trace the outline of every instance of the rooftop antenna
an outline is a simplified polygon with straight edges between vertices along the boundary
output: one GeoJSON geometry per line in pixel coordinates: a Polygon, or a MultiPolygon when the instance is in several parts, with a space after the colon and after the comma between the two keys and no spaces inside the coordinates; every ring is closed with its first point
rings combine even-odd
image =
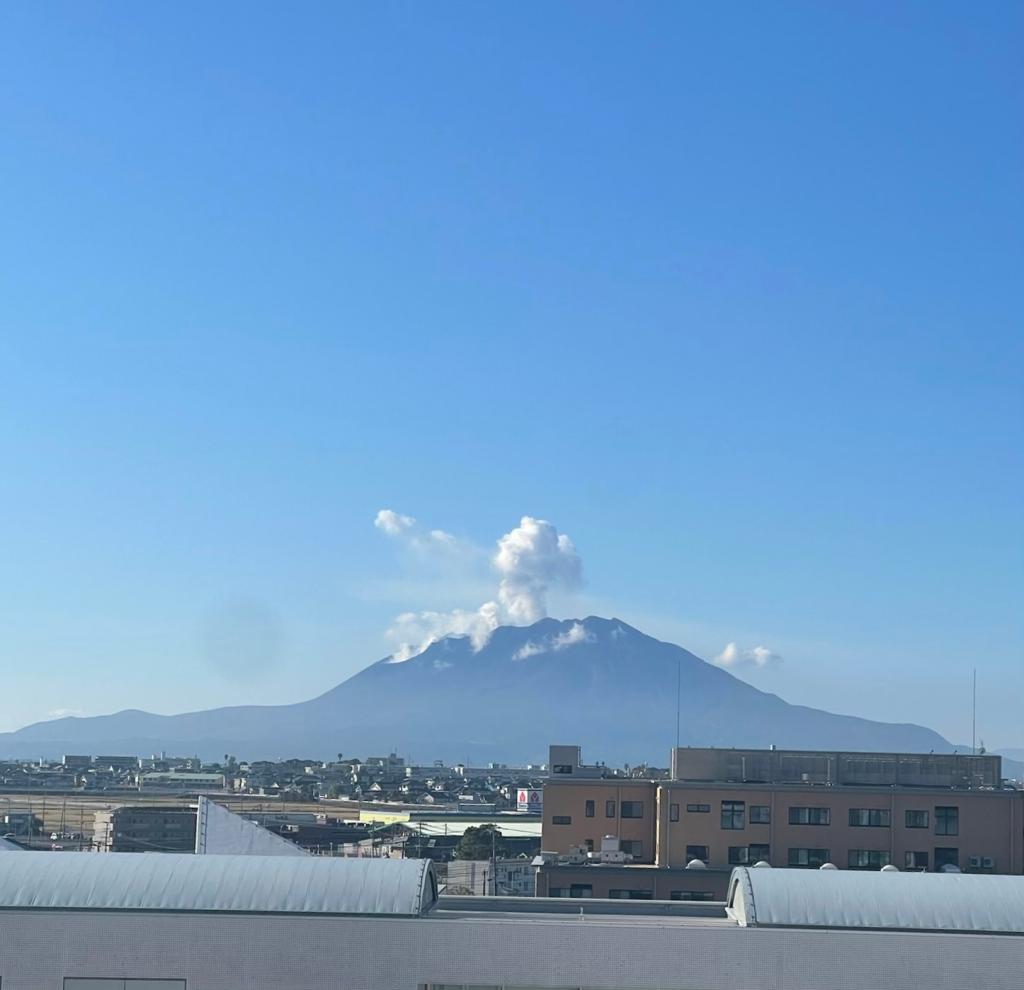
{"type": "Polygon", "coordinates": [[[680,723],[681,701],[681,659],[677,657],[677,690],[676,731],[676,739],[675,744],[677,750],[680,745],[680,723]]]}
{"type": "Polygon", "coordinates": [[[977,684],[976,667],[972,668],[972,754],[977,756],[976,735],[976,688],[977,684]]]}

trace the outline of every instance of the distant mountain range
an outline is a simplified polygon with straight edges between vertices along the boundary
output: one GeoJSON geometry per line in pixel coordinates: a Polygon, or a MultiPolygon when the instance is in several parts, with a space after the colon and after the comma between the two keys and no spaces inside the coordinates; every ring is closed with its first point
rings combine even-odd
{"type": "Polygon", "coordinates": [[[196,754],[213,760],[229,753],[242,759],[329,758],[340,752],[360,756],[396,751],[424,762],[436,759],[467,763],[544,761],[549,743],[579,743],[593,761],[666,764],[676,736],[677,676],[681,677],[680,741],[684,746],[824,748],[876,751],[952,751],[952,745],[933,730],[917,725],[884,723],[792,704],[759,690],[680,647],[653,639],[619,620],[590,617],[583,620],[543,620],[529,627],[500,627],[477,653],[467,637],[446,637],[409,660],[382,659],[312,700],[289,705],[228,707],[165,717],[133,709],[98,717],[71,717],[39,723],[0,736],[0,757],[55,758],[66,752],[96,754],[196,754]]]}

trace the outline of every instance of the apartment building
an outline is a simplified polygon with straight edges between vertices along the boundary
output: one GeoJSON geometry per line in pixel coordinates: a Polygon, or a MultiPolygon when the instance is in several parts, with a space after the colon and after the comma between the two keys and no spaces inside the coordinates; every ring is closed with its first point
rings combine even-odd
{"type": "MultiPolygon", "coordinates": [[[[947,754],[893,754],[760,750],[676,749],[672,754],[670,780],[639,780],[601,776],[600,768],[581,765],[578,747],[551,747],[552,773],[544,788],[543,850],[567,855],[571,848],[598,849],[604,836],[615,835],[635,865],[673,870],[711,868],[703,883],[680,887],[673,878],[650,878],[646,885],[654,898],[661,890],[694,892],[712,887],[722,898],[728,868],[765,861],[773,866],[812,869],[829,863],[841,869],[876,870],[891,864],[901,870],[1015,874],[1024,873],[1024,792],[1002,785],[1000,757],[947,754]]],[[[547,866],[537,890],[576,890],[575,896],[600,896],[598,889],[641,890],[644,885],[611,888],[602,879],[582,880],[577,872],[607,870],[606,866],[547,866]]]]}

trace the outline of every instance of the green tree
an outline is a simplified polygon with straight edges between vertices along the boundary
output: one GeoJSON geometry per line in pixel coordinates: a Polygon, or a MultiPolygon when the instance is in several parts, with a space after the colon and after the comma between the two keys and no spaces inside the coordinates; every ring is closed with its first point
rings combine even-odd
{"type": "Polygon", "coordinates": [[[454,858],[461,860],[488,860],[493,855],[500,858],[507,854],[507,845],[500,831],[492,824],[468,827],[454,850],[454,858]]]}

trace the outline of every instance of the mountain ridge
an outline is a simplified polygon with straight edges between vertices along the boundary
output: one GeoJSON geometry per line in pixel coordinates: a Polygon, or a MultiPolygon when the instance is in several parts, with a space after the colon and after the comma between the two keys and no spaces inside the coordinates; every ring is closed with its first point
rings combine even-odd
{"type": "Polygon", "coordinates": [[[328,758],[339,752],[369,753],[396,750],[424,762],[436,759],[473,763],[543,761],[550,741],[575,741],[606,762],[663,763],[676,737],[676,677],[680,679],[680,743],[690,745],[879,750],[952,750],[952,744],[930,729],[911,723],[885,723],[789,703],[774,694],[764,692],[678,646],[653,639],[619,619],[590,616],[584,619],[543,619],[529,627],[500,626],[478,651],[467,637],[444,637],[409,659],[384,657],[312,699],[288,705],[245,705],[158,716],[135,708],[107,715],[40,722],[0,736],[0,756],[54,758],[69,751],[197,753],[204,758],[219,758],[229,751],[244,759],[299,757],[328,758]]]}

